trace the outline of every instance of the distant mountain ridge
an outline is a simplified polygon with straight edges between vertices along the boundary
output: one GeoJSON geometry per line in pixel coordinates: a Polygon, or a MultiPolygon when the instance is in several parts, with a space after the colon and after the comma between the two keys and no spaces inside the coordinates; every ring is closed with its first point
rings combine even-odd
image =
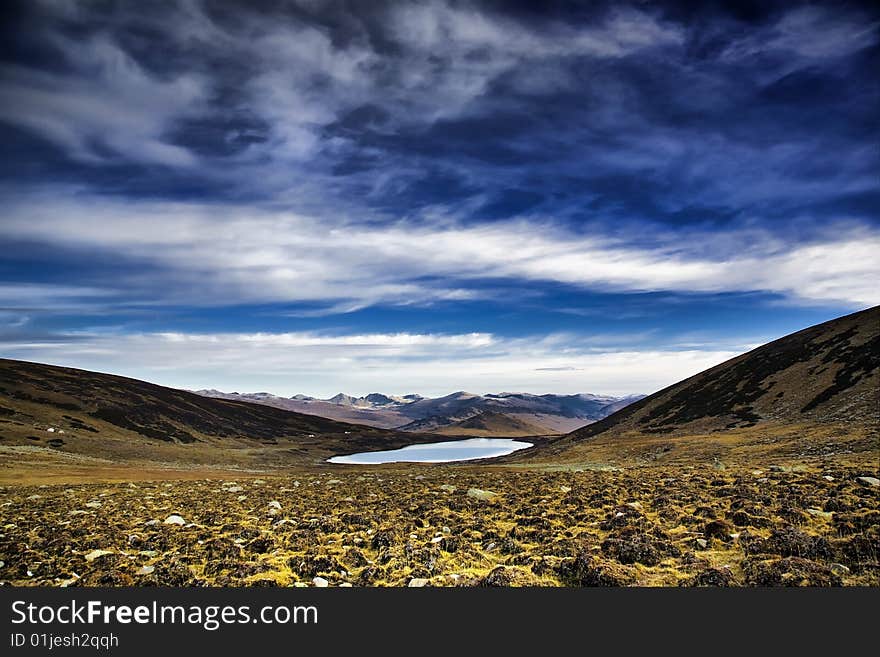
{"type": "Polygon", "coordinates": [[[630,403],[642,399],[642,395],[622,397],[584,393],[569,395],[514,393],[505,392],[481,395],[460,391],[438,398],[427,398],[414,394],[397,396],[373,393],[360,397],[340,393],[328,399],[318,399],[300,393],[289,398],[264,393],[225,393],[215,390],[199,390],[196,394],[223,399],[255,402],[297,412],[315,415],[340,421],[353,422],[375,427],[417,432],[427,431],[465,433],[466,426],[461,423],[486,413],[497,414],[487,417],[480,431],[490,431],[489,427],[497,427],[496,435],[525,435],[524,427],[538,434],[552,434],[565,433],[601,419],[630,403]],[[502,422],[496,415],[503,414],[509,418],[502,422]]]}

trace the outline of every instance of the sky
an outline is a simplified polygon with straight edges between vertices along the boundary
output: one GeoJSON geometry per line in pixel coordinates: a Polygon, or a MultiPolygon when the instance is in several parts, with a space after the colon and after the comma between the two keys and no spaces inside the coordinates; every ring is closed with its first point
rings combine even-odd
{"type": "Polygon", "coordinates": [[[372,2],[81,2],[32,0],[3,3],[0,57],[0,356],[116,373],[175,387],[332,396],[335,392],[442,395],[453,391],[630,394],[652,392],[781,335],[880,303],[880,81],[880,12],[868,3],[372,2]]]}

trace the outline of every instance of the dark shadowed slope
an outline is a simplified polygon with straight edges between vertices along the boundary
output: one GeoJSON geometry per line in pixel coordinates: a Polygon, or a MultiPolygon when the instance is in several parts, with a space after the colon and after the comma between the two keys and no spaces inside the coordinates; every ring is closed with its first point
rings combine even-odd
{"type": "Polygon", "coordinates": [[[613,428],[655,433],[693,432],[749,426],[765,421],[798,422],[809,420],[863,423],[878,421],[880,407],[880,306],[811,327],[771,342],[647,397],[598,422],[570,434],[573,439],[590,437],[613,428]]]}
{"type": "MultiPolygon", "coordinates": [[[[570,449],[581,450],[588,444],[605,445],[602,454],[623,453],[640,441],[660,453],[684,444],[669,439],[727,433],[731,436],[767,437],[770,430],[785,433],[785,427],[812,427],[824,435],[820,429],[834,426],[835,435],[865,435],[862,429],[874,430],[880,421],[880,307],[875,307],[811,327],[769,343],[649,396],[601,420],[553,441],[540,453],[520,456],[522,460],[533,457],[548,458],[570,449]]],[[[799,432],[801,436],[813,435],[812,430],[799,432]]]]}

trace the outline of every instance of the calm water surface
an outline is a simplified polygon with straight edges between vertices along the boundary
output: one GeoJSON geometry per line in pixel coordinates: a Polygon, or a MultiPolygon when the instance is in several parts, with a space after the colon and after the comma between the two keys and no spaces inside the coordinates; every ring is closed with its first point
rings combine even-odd
{"type": "Polygon", "coordinates": [[[476,438],[463,440],[413,445],[393,450],[367,452],[329,458],[327,462],[342,464],[378,464],[402,462],[415,462],[436,463],[469,460],[502,456],[524,448],[532,447],[531,443],[511,439],[485,438],[476,438]]]}

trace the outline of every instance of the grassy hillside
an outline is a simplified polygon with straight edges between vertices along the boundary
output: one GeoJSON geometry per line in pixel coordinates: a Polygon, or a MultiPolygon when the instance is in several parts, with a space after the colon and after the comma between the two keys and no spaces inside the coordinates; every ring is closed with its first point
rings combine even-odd
{"type": "Polygon", "coordinates": [[[778,339],[649,396],[597,422],[552,441],[542,448],[508,458],[512,461],[532,460],[567,463],[580,460],[598,463],[644,463],[732,458],[792,458],[857,451],[877,454],[880,419],[880,306],[817,325],[778,339]]]}
{"type": "Polygon", "coordinates": [[[0,359],[0,447],[26,446],[103,459],[160,461],[168,463],[279,464],[286,462],[314,462],[334,453],[398,447],[414,442],[426,442],[432,438],[356,425],[245,402],[214,399],[129,378],[48,365],[0,359]]]}

